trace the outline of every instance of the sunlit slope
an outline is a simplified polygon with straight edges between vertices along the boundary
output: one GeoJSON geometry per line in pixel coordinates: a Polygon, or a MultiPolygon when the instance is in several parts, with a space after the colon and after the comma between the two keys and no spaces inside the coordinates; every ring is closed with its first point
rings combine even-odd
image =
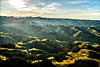
{"type": "Polygon", "coordinates": [[[27,36],[22,36],[26,38],[26,40],[17,41],[17,40],[15,41],[10,35],[12,34],[13,36],[12,32],[11,34],[9,33],[5,33],[1,32],[1,37],[4,36],[2,40],[5,39],[3,40],[8,39],[6,41],[10,42],[8,44],[7,42],[3,43],[2,42],[4,41],[1,42],[0,47],[0,57],[1,61],[0,62],[3,64],[9,64],[9,63],[13,65],[13,62],[17,63],[16,64],[20,64],[25,62],[27,64],[38,64],[38,65],[42,63],[43,61],[43,64],[46,60],[47,62],[49,61],[53,64],[51,65],[58,66],[68,66],[76,63],[76,62],[81,60],[82,61],[94,61],[98,63],[100,66],[99,62],[100,64],[100,51],[99,53],[100,49],[100,45],[99,43],[95,43],[79,41],[75,41],[71,43],[70,43],[66,41],[54,40],[42,39],[37,37],[27,36]],[[19,60],[21,62],[19,63],[15,60],[19,60]],[[11,38],[12,40],[12,41],[10,40],[11,38]]]}

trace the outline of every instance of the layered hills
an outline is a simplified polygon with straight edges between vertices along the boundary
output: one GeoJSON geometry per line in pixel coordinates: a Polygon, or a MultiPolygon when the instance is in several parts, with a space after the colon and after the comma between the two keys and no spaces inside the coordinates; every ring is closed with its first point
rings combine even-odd
{"type": "Polygon", "coordinates": [[[88,66],[88,67],[92,65],[93,67],[93,65],[97,67],[100,65],[100,57],[99,59],[100,53],[100,20],[88,20],[70,19],[52,18],[33,17],[12,17],[0,16],[0,63],[3,64],[13,65],[22,64],[32,65],[37,67],[43,65],[52,65],[47,67],[64,67],[69,66],[67,67],[81,66],[88,66]]]}

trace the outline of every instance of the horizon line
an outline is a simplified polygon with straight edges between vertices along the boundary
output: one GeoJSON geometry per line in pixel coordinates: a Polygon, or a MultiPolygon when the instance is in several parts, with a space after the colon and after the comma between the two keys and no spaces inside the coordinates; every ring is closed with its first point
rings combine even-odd
{"type": "Polygon", "coordinates": [[[13,17],[19,18],[22,17],[32,17],[36,18],[34,17],[45,18],[49,18],[54,19],[52,18],[57,19],[67,19],[80,20],[100,20],[100,19],[86,19],[80,18],[76,18],[64,17],[49,17],[37,16],[19,16],[7,15],[0,15],[0,16],[13,17]]]}

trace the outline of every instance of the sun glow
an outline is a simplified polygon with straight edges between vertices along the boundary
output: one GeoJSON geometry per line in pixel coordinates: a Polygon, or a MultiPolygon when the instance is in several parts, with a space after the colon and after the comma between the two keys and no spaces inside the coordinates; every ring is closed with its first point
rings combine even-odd
{"type": "Polygon", "coordinates": [[[23,0],[9,0],[8,3],[17,9],[21,9],[21,8],[25,7],[25,3],[27,3],[23,0]]]}

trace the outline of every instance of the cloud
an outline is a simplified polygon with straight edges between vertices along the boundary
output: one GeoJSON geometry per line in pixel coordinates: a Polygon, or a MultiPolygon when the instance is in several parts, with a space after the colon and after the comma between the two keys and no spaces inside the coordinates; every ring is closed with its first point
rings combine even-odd
{"type": "Polygon", "coordinates": [[[23,8],[17,10],[20,11],[34,11],[32,12],[36,11],[42,13],[46,13],[44,12],[49,13],[53,13],[58,11],[62,5],[60,3],[56,3],[54,2],[47,4],[42,2],[37,4],[36,4],[23,8]]]}
{"type": "Polygon", "coordinates": [[[98,9],[93,10],[95,9],[88,9],[90,8],[86,9],[76,8],[78,9],[67,9],[64,11],[62,12],[65,13],[71,13],[69,14],[73,13],[71,14],[77,13],[75,14],[80,13],[95,13],[99,12],[100,14],[100,10],[98,9]]]}
{"type": "Polygon", "coordinates": [[[14,11],[12,10],[17,10],[15,8],[11,6],[8,2],[8,0],[0,0],[0,12],[7,12],[11,10],[14,11]]]}
{"type": "Polygon", "coordinates": [[[68,4],[74,4],[72,5],[80,4],[89,3],[91,1],[87,0],[76,0],[72,1],[65,2],[68,4]]]}
{"type": "Polygon", "coordinates": [[[55,2],[51,3],[42,8],[42,10],[51,11],[57,11],[58,10],[60,6],[63,6],[59,3],[53,3],[55,2]]]}
{"type": "Polygon", "coordinates": [[[25,4],[27,3],[23,0],[8,0],[8,3],[13,6],[13,7],[17,9],[20,9],[27,6],[25,4]]]}
{"type": "Polygon", "coordinates": [[[64,14],[60,13],[46,12],[42,13],[39,11],[15,11],[17,12],[12,12],[6,13],[2,14],[4,13],[0,14],[0,15],[11,16],[33,16],[37,17],[38,16],[50,18],[68,18],[81,19],[87,19],[96,20],[100,20],[100,12],[95,12],[97,11],[92,12],[88,12],[90,11],[86,12],[85,11],[82,13],[66,13],[64,14]]]}
{"type": "Polygon", "coordinates": [[[87,19],[94,20],[100,20],[100,13],[99,12],[91,13],[93,12],[89,13],[82,13],[70,14],[65,13],[67,14],[46,14],[46,12],[43,16],[43,17],[56,18],[67,18],[80,19],[85,19],[89,20],[87,19]]]}

